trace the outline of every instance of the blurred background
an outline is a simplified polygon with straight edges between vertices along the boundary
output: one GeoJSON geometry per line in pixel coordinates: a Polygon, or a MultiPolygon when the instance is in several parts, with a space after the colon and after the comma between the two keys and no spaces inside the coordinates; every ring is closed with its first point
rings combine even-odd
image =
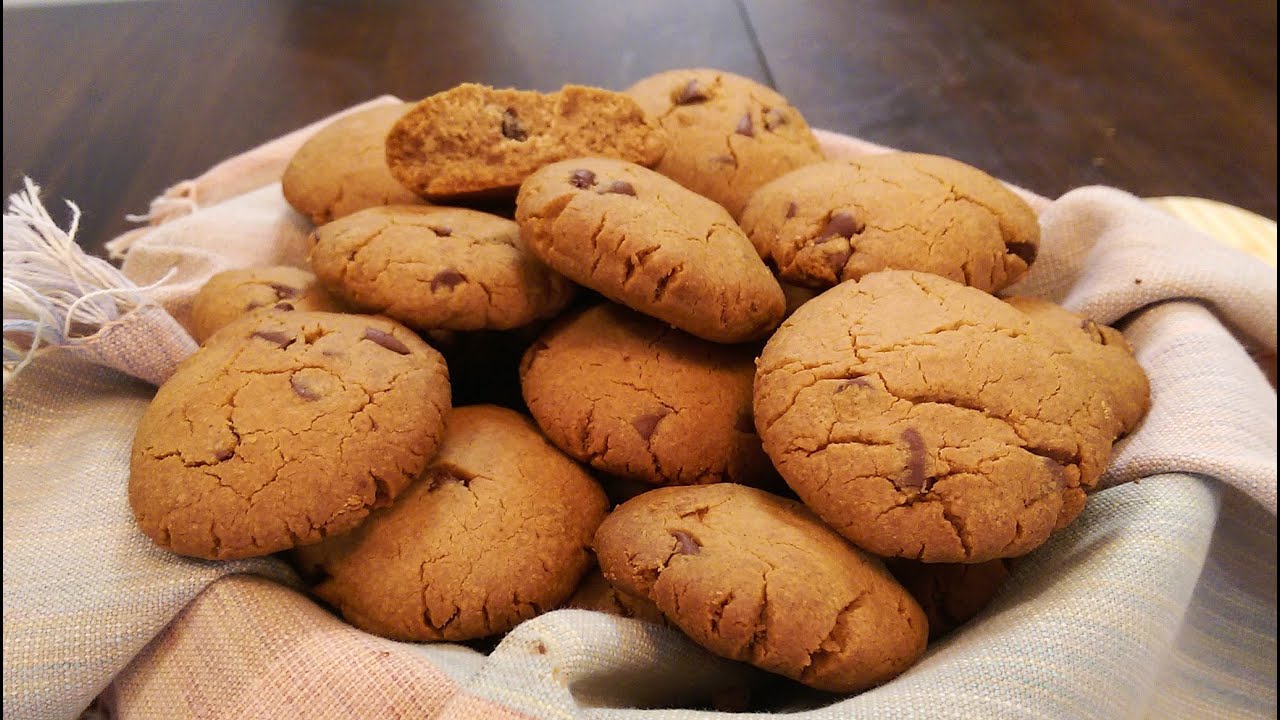
{"type": "Polygon", "coordinates": [[[573,0],[470,0],[350,2],[315,0],[191,0],[84,3],[5,1],[3,14],[4,192],[15,192],[26,173],[43,186],[50,209],[71,198],[85,211],[80,240],[90,249],[131,227],[123,215],[140,212],[170,184],[199,174],[218,161],[381,93],[415,100],[465,81],[550,91],[570,82],[620,89],[649,74],[671,68],[709,66],[745,75],[777,88],[814,125],[906,150],[949,155],[1051,198],[1079,185],[1108,184],[1145,196],[1198,195],[1237,205],[1276,218],[1276,2],[1257,0],[1207,4],[1198,0],[957,0],[946,2],[891,0],[653,0],[637,3],[573,0]]]}

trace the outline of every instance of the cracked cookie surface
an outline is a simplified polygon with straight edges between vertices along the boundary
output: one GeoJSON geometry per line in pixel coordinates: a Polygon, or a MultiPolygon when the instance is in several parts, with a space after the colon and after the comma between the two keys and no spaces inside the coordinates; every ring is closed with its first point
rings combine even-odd
{"type": "Polygon", "coordinates": [[[391,128],[412,106],[406,103],[371,108],[339,119],[321,129],[299,148],[288,164],[281,179],[281,189],[286,200],[293,208],[319,225],[369,207],[385,205],[422,204],[424,200],[397,181],[386,164],[385,138],[391,128]]]}
{"type": "Polygon", "coordinates": [[[735,222],[721,206],[682,187],[673,180],[635,164],[600,158],[578,158],[548,165],[529,177],[517,196],[516,219],[531,250],[552,268],[614,301],[664,321],[691,334],[713,342],[734,343],[762,338],[779,323],[786,306],[783,291],[735,222]]]}
{"type": "Polygon", "coordinates": [[[620,306],[604,303],[554,325],[527,349],[520,365],[522,395],[534,418],[552,442],[573,457],[607,473],[658,485],[727,482],[758,484],[775,474],[756,434],[751,414],[755,345],[728,346],[705,342],[620,306]]]}
{"type": "Polygon", "coordinates": [[[854,548],[799,503],[737,484],[658,488],[621,505],[602,524],[595,537],[595,549],[604,577],[619,590],[652,600],[670,621],[710,652],[786,676],[813,687],[834,692],[854,692],[882,683],[904,671],[924,652],[928,629],[923,611],[877,560],[854,548]]]}
{"type": "Polygon", "coordinates": [[[470,209],[436,207],[390,206],[366,209],[318,228],[312,235],[309,258],[316,275],[332,293],[358,310],[383,314],[418,329],[474,330],[515,328],[555,314],[572,298],[574,286],[527,251],[516,222],[470,209]]]}
{"type": "Polygon", "coordinates": [[[1107,395],[1119,426],[1116,434],[1123,436],[1132,431],[1145,415],[1150,406],[1150,386],[1144,371],[1135,358],[1131,347],[1119,331],[1067,310],[1047,300],[1025,296],[1005,297],[1006,302],[1030,316],[1035,323],[1043,326],[1067,344],[1100,383],[1100,387],[1107,395]]]}
{"type": "Polygon", "coordinates": [[[1106,465],[1118,425],[1102,390],[1065,344],[1034,327],[1029,317],[993,296],[930,274],[885,270],[832,288],[799,308],[769,340],[758,363],[754,392],[755,419],[767,454],[798,496],[836,530],[872,553],[935,562],[972,562],[1022,555],[1043,543],[1051,531],[1075,518],[1106,465]]]}
{"type": "Polygon", "coordinates": [[[633,99],[623,94],[592,87],[569,85],[553,93],[494,88],[467,83],[423,99],[392,127],[386,138],[385,149],[391,172],[403,185],[428,198],[442,198],[510,192],[539,167],[563,159],[587,155],[619,158],[649,166],[660,158],[666,146],[666,135],[633,99]]]}
{"type": "Polygon", "coordinates": [[[196,294],[192,302],[189,330],[196,341],[202,343],[224,326],[248,313],[258,311],[308,311],[341,312],[340,304],[317,283],[316,276],[306,270],[285,266],[237,269],[222,272],[212,276],[196,294]]]}
{"type": "Polygon", "coordinates": [[[390,503],[423,468],[434,452],[449,405],[449,378],[441,356],[409,330],[386,318],[313,312],[250,315],[223,328],[181,366],[159,390],[140,421],[132,449],[128,499],[140,529],[161,546],[179,554],[209,559],[231,559],[264,555],[351,531],[375,508],[390,503]]]}
{"type": "Polygon", "coordinates": [[[438,453],[420,478],[390,507],[377,511],[353,533],[296,551],[294,558],[305,577],[320,578],[313,590],[355,626],[385,637],[407,641],[466,640],[505,632],[524,620],[555,608],[572,594],[591,563],[589,548],[594,533],[607,511],[607,500],[595,481],[575,463],[549,444],[528,419],[513,411],[492,406],[457,407],[448,419],[438,453]]]}
{"type": "Polygon", "coordinates": [[[790,171],[824,159],[817,141],[801,114],[779,93],[746,77],[711,69],[689,69],[664,72],[641,80],[626,91],[669,133],[668,149],[654,169],[695,192],[719,203],[738,219],[752,193],[767,182],[790,171]]]}
{"type": "Polygon", "coordinates": [[[758,189],[741,216],[741,225],[759,252],[786,282],[822,289],[878,270],[895,269],[925,271],[993,293],[1020,279],[1034,260],[1039,248],[1040,228],[1033,210],[1020,198],[984,172],[950,158],[912,153],[889,153],[846,162],[824,162],[795,170],[758,189]]]}

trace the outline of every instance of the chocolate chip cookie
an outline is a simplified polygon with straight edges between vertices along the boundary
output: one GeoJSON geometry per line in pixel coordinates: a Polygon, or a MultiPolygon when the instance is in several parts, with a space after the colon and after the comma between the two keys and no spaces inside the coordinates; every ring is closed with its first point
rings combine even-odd
{"type": "Polygon", "coordinates": [[[520,366],[522,395],[535,420],[552,442],[573,457],[607,473],[657,484],[697,484],[720,482],[760,483],[774,472],[755,432],[751,412],[756,345],[725,346],[703,341],[620,306],[604,303],[555,325],[527,349],[520,366]]]}
{"type": "Polygon", "coordinates": [[[189,330],[196,341],[202,343],[222,327],[245,314],[256,311],[312,311],[335,312],[341,310],[339,303],[320,286],[312,273],[294,267],[277,266],[224,271],[211,277],[193,297],[189,330]]]}
{"type": "Polygon", "coordinates": [[[799,111],[777,92],[745,77],[713,69],[687,69],[664,72],[641,80],[626,91],[669,133],[668,149],[654,169],[693,191],[723,205],[737,219],[752,193],[765,183],[792,170],[824,159],[817,141],[799,111]]]}
{"type": "Polygon", "coordinates": [[[667,618],[708,651],[798,680],[812,687],[835,692],[853,692],[883,683],[909,667],[925,650],[928,627],[921,608],[876,559],[855,549],[800,504],[740,485],[659,488],[615,508],[596,533],[595,549],[604,577],[619,590],[652,600],[667,618]]]}
{"type": "Polygon", "coordinates": [[[565,607],[602,612],[620,617],[637,619],[654,624],[663,625],[669,624],[665,617],[655,604],[648,600],[619,590],[608,583],[598,569],[594,569],[588,573],[570,599],[565,603],[565,607]]]}
{"type": "Polygon", "coordinates": [[[1119,331],[1064,309],[1049,301],[1025,296],[1006,297],[1006,302],[1030,316],[1036,324],[1041,325],[1065,342],[1088,368],[1108,398],[1118,424],[1117,435],[1122,436],[1132,431],[1145,415],[1150,406],[1150,387],[1145,373],[1134,357],[1132,349],[1119,331]]]}
{"type": "Polygon", "coordinates": [[[386,315],[417,329],[479,330],[484,329],[512,329],[555,314],[572,298],[573,285],[545,265],[526,249],[516,222],[473,210],[441,207],[389,206],[366,209],[318,228],[311,237],[310,262],[321,282],[336,296],[358,310],[386,315]]]}
{"type": "Polygon", "coordinates": [[[425,202],[393,177],[386,161],[385,138],[392,126],[410,109],[411,105],[401,103],[371,108],[339,119],[320,130],[297,150],[283,173],[281,187],[285,199],[293,208],[319,225],[369,207],[385,205],[419,204],[425,202]]]}
{"type": "Polygon", "coordinates": [[[1035,260],[1041,235],[1037,218],[1026,202],[982,171],[950,158],[910,153],[888,153],[846,162],[825,162],[801,168],[768,183],[756,192],[741,215],[741,224],[759,252],[785,281],[820,289],[882,269],[918,270],[938,275],[993,293],[1020,279],[1035,260]]]}
{"type": "Polygon", "coordinates": [[[485,405],[455,408],[447,423],[438,453],[422,475],[393,506],[376,512],[354,533],[297,551],[295,558],[304,576],[315,582],[314,592],[360,629],[390,638],[407,641],[466,640],[505,632],[524,620],[557,607],[572,594],[591,563],[589,548],[593,534],[608,510],[601,488],[577,465],[547,442],[529,420],[510,410],[485,405]]]}
{"type": "Polygon", "coordinates": [[[209,559],[232,559],[264,555],[346,533],[361,523],[372,509],[390,504],[423,468],[434,453],[449,406],[448,372],[439,354],[408,329],[386,318],[313,312],[251,314],[223,328],[206,345],[182,363],[157,394],[140,421],[132,449],[128,499],[140,529],[161,546],[179,554],[209,559]]]}
{"type": "Polygon", "coordinates": [[[981,291],[926,273],[883,271],[835,287],[800,307],[771,338],[759,359],[754,392],[755,420],[765,448],[781,475],[807,505],[838,531],[871,553],[936,562],[974,562],[1021,555],[1042,544],[1052,530],[1068,523],[1083,507],[1086,493],[1105,469],[1115,431],[1115,418],[1095,379],[1056,338],[1035,329],[1026,314],[981,291]]]}
{"type": "Polygon", "coordinates": [[[599,156],[617,158],[645,165],[656,163],[666,147],[666,135],[631,97],[599,88],[570,85],[550,94],[510,89],[498,89],[467,83],[423,99],[393,126],[386,138],[386,157],[392,173],[403,185],[426,197],[441,198],[511,192],[529,175],[543,165],[578,156],[599,156]]]}
{"type": "Polygon", "coordinates": [[[661,175],[629,162],[597,158],[580,158],[548,165],[529,177],[518,193],[516,219],[532,252],[557,271],[607,297],[706,340],[731,344],[765,337],[780,321],[786,305],[782,290],[738,226],[723,208],[661,175]]]}

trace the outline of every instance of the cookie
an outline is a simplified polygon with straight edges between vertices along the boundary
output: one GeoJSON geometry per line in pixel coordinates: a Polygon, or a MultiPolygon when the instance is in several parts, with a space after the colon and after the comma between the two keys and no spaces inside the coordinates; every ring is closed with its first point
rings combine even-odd
{"type": "Polygon", "coordinates": [[[588,573],[572,596],[565,604],[566,608],[584,609],[661,625],[668,625],[666,618],[654,603],[642,597],[635,596],[619,590],[608,583],[597,568],[588,573]]]}
{"type": "Polygon", "coordinates": [[[202,343],[222,327],[245,314],[259,310],[276,311],[313,311],[336,312],[341,310],[339,304],[318,284],[314,275],[308,271],[286,266],[236,269],[214,274],[195,295],[192,302],[189,330],[196,341],[202,343]]]}
{"type": "Polygon", "coordinates": [[[876,554],[937,562],[978,562],[1028,553],[1077,515],[1107,463],[1117,423],[1095,380],[1057,339],[1035,329],[1026,314],[981,291],[926,273],[883,271],[834,287],[800,307],[772,336],[759,358],[754,391],[755,420],[765,449],[785,481],[826,522],[861,547],[876,554]]]}
{"type": "Polygon", "coordinates": [[[915,270],[938,275],[993,293],[1020,279],[1035,260],[1040,240],[1039,221],[1024,200],[982,171],[950,158],[910,153],[889,153],[847,162],[825,162],[798,169],[759,188],[742,213],[741,224],[759,252],[784,281],[821,289],[883,269],[915,270]]]}
{"type": "Polygon", "coordinates": [[[573,286],[527,251],[515,222],[473,210],[441,207],[389,206],[366,209],[320,227],[311,235],[309,261],[319,279],[333,294],[360,311],[383,314],[418,329],[478,330],[515,328],[555,314],[572,298],[573,286]]]}
{"type": "Polygon", "coordinates": [[[526,619],[557,607],[572,594],[591,563],[589,548],[594,533],[607,511],[607,502],[600,488],[578,465],[547,443],[529,420],[510,410],[489,406],[457,407],[449,417],[439,451],[424,473],[393,506],[377,512],[351,534],[297,551],[294,557],[304,576],[317,581],[313,591],[356,627],[389,638],[407,641],[467,640],[505,632],[526,619]]]}
{"type": "Polygon", "coordinates": [[[530,346],[520,364],[521,390],[530,412],[549,439],[569,455],[604,472],[657,485],[726,482],[759,483],[774,473],[755,432],[751,414],[755,345],[724,346],[700,340],[625,308],[606,302],[557,324],[530,346]]]}
{"type": "Polygon", "coordinates": [[[1123,436],[1132,431],[1145,415],[1150,406],[1150,386],[1144,371],[1135,359],[1132,349],[1119,331],[1064,309],[1049,301],[1025,296],[1005,297],[1006,302],[1030,316],[1036,324],[1041,325],[1065,342],[1089,369],[1110,401],[1113,412],[1119,424],[1118,435],[1123,436]]]}
{"type": "Polygon", "coordinates": [[[731,73],[709,69],[689,69],[664,72],[641,80],[626,91],[669,133],[668,149],[654,169],[693,191],[723,205],[733,217],[738,218],[752,193],[764,184],[795,169],[824,159],[817,141],[801,114],[775,91],[752,80],[731,73]]]}
{"type": "Polygon", "coordinates": [[[887,568],[920,605],[928,619],[930,641],[938,639],[977,616],[993,599],[1009,576],[1008,560],[997,559],[975,564],[941,563],[924,563],[908,560],[897,560],[886,563],[887,568]]]}
{"type": "Polygon", "coordinates": [[[361,523],[372,509],[390,504],[420,472],[434,453],[449,406],[448,372],[440,355],[408,329],[386,318],[313,312],[251,314],[221,329],[205,346],[183,362],[156,395],[140,420],[132,450],[128,497],[139,528],[158,544],[178,554],[209,559],[230,559],[264,555],[346,533],[361,523]]]}
{"type": "Polygon", "coordinates": [[[709,341],[731,343],[760,339],[777,325],[786,306],[782,290],[738,226],[721,206],[688,190],[668,178],[634,164],[602,158],[580,158],[548,165],[529,177],[517,196],[517,221],[532,252],[557,271],[611,299],[709,341]]]}
{"type": "Polygon", "coordinates": [[[426,202],[397,181],[386,164],[385,139],[392,126],[411,108],[410,104],[398,103],[368,109],[336,120],[320,130],[302,145],[292,157],[282,176],[281,188],[287,203],[318,226],[366,208],[385,205],[420,204],[426,202]]]}
{"type": "Polygon", "coordinates": [[[625,95],[597,88],[569,85],[554,93],[499,89],[467,83],[429,97],[416,104],[387,134],[385,146],[387,164],[399,182],[421,195],[435,199],[513,191],[538,167],[561,160],[581,156],[604,156],[651,166],[661,157],[667,143],[665,134],[634,100],[625,95]]]}
{"type": "Polygon", "coordinates": [[[855,549],[800,504],[740,485],[723,484],[706,486],[660,488],[629,501],[612,512],[596,533],[595,549],[604,577],[619,590],[650,599],[669,620],[700,645],[721,656],[746,662],[823,690],[852,693],[884,682],[904,671],[924,652],[928,629],[924,614],[908,593],[892,578],[879,561],[855,549]]]}

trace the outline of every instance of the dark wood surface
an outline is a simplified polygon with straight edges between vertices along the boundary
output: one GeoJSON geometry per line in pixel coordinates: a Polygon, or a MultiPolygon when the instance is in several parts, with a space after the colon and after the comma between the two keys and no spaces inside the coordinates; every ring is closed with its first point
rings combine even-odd
{"type": "Polygon", "coordinates": [[[123,215],[145,211],[149,200],[173,182],[198,175],[218,161],[362,100],[386,93],[414,100],[464,81],[549,90],[568,82],[622,88],[653,71],[690,66],[718,67],[774,85],[815,125],[904,149],[950,155],[1050,197],[1082,185],[1104,183],[1146,196],[1178,194],[1214,198],[1276,218],[1276,2],[1203,3],[1198,0],[963,0],[946,2],[741,0],[650,0],[640,3],[571,0],[396,2],[185,0],[4,9],[4,192],[14,192],[26,173],[42,185],[54,216],[62,217],[60,198],[75,200],[84,210],[80,240],[99,254],[102,242],[131,227],[123,215]]]}

